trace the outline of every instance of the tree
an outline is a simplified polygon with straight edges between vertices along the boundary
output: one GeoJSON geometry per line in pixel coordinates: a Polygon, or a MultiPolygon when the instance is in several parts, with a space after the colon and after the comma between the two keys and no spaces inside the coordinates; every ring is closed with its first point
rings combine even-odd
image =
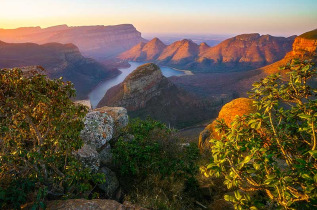
{"type": "Polygon", "coordinates": [[[90,181],[93,178],[88,169],[84,169],[74,156],[73,151],[80,149],[83,143],[79,136],[84,125],[82,120],[88,110],[83,106],[74,104],[70,98],[75,96],[75,90],[70,82],[64,83],[62,79],[50,80],[44,75],[36,71],[31,71],[25,74],[19,69],[11,70],[0,70],[0,166],[0,207],[5,208],[9,207],[20,208],[20,205],[30,201],[39,204],[44,205],[40,201],[48,195],[52,197],[62,197],[66,198],[80,195],[91,188],[90,181]]]}
{"type": "Polygon", "coordinates": [[[224,176],[228,189],[238,189],[233,196],[226,195],[225,199],[232,202],[237,209],[248,208],[261,208],[266,207],[291,209],[295,208],[316,208],[317,202],[317,152],[316,148],[317,142],[316,136],[317,118],[317,90],[309,84],[316,85],[316,69],[312,63],[307,61],[301,62],[295,60],[290,64],[282,69],[283,76],[276,74],[270,76],[254,84],[254,87],[250,93],[250,97],[255,99],[256,113],[235,118],[230,128],[220,119],[216,126],[216,130],[222,137],[220,141],[215,139],[211,139],[212,147],[213,162],[200,170],[207,176],[224,176]],[[249,194],[253,195],[251,200],[249,194]]]}

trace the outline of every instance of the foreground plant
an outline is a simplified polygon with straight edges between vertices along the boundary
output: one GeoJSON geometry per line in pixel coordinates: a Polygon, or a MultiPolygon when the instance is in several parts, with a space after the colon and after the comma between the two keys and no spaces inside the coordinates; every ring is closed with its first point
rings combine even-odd
{"type": "MultiPolygon", "coordinates": [[[[29,72],[27,76],[19,69],[12,70],[0,70],[0,208],[18,208],[27,202],[33,202],[35,207],[43,206],[43,199],[47,196],[54,198],[64,198],[80,196],[92,188],[90,181],[93,177],[88,169],[83,169],[80,163],[74,157],[72,152],[77,150],[81,147],[83,143],[79,136],[84,125],[82,120],[88,110],[83,106],[76,105],[69,99],[75,95],[75,90],[70,82],[64,83],[62,79],[50,80],[45,76],[35,71],[29,72]]],[[[99,176],[96,182],[100,181],[99,176]]]]}
{"type": "Polygon", "coordinates": [[[316,69],[312,63],[294,61],[289,65],[283,68],[288,78],[283,77],[279,74],[272,75],[254,84],[250,96],[255,99],[256,113],[235,118],[230,128],[222,121],[218,121],[216,131],[221,135],[221,139],[211,139],[212,147],[213,162],[207,166],[200,169],[207,176],[224,176],[228,189],[236,189],[234,196],[226,195],[225,199],[232,202],[237,209],[253,208],[251,209],[262,208],[309,209],[317,207],[317,138],[316,134],[317,130],[317,90],[308,84],[316,85],[316,69]]]}

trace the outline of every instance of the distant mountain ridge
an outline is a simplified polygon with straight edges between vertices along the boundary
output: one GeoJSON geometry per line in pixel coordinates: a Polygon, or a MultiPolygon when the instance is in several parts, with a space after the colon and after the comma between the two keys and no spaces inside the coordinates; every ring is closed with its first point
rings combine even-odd
{"type": "Polygon", "coordinates": [[[29,27],[13,29],[0,29],[0,40],[12,43],[21,43],[30,42],[40,44],[55,42],[64,44],[71,43],[75,44],[85,56],[96,58],[103,58],[115,56],[127,50],[142,41],[146,41],[141,37],[141,33],[131,24],[121,24],[123,25],[105,26],[101,25],[95,26],[86,26],[70,27],[66,25],[53,26],[48,28],[34,27],[29,27]]]}
{"type": "Polygon", "coordinates": [[[40,45],[32,43],[7,43],[0,41],[0,69],[5,68],[9,68],[31,66],[41,66],[46,70],[45,73],[51,78],[56,78],[63,77],[65,81],[72,81],[74,84],[77,91],[77,99],[85,99],[90,91],[102,81],[112,77],[121,73],[117,69],[105,66],[92,59],[83,57],[76,45],[71,44],[49,43],[48,44],[40,45]]]}
{"type": "Polygon", "coordinates": [[[261,35],[256,33],[254,34],[244,34],[228,39],[213,47],[210,47],[204,43],[198,45],[192,41],[187,39],[175,42],[167,46],[161,45],[159,50],[160,54],[157,58],[144,56],[149,51],[150,51],[158,46],[152,44],[149,46],[148,44],[154,42],[161,43],[158,37],[146,44],[144,43],[140,43],[134,47],[120,55],[119,58],[123,60],[136,61],[147,61],[154,62],[161,65],[166,65],[178,68],[186,69],[199,72],[207,72],[240,71],[254,69],[270,64],[283,58],[292,48],[292,46],[295,36],[287,38],[281,37],[276,37],[268,35],[261,35]],[[152,49],[149,47],[153,45],[152,49]]]}

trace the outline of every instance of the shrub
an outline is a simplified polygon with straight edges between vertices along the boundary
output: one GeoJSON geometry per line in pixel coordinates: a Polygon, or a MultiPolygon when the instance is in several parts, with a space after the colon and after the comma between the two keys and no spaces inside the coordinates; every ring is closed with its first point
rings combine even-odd
{"type": "Polygon", "coordinates": [[[197,185],[195,177],[199,169],[196,163],[199,157],[199,151],[196,144],[191,144],[188,146],[182,146],[180,140],[173,137],[173,131],[168,128],[165,124],[149,119],[145,120],[136,119],[131,121],[127,127],[122,132],[122,136],[126,136],[131,133],[134,137],[131,141],[122,137],[118,140],[113,149],[115,160],[118,166],[121,182],[124,188],[127,193],[126,198],[137,203],[150,208],[161,209],[177,209],[191,204],[186,203],[186,189],[194,190],[197,185]]]}
{"type": "Polygon", "coordinates": [[[316,148],[317,142],[316,136],[317,118],[317,90],[308,85],[316,81],[316,69],[312,63],[294,61],[283,69],[289,77],[286,82],[279,74],[272,75],[254,84],[250,96],[256,100],[255,104],[257,108],[257,113],[237,117],[232,123],[230,129],[221,119],[215,127],[219,134],[223,134],[221,140],[211,140],[212,148],[213,162],[200,170],[207,176],[218,176],[223,175],[228,189],[238,189],[233,196],[226,195],[225,199],[232,202],[237,209],[251,208],[283,208],[287,209],[294,208],[316,208],[317,202],[317,152],[316,148]]]}
{"type": "MultiPolygon", "coordinates": [[[[46,196],[67,198],[81,195],[92,187],[90,182],[93,178],[88,169],[83,169],[81,165],[74,157],[72,152],[80,148],[83,144],[79,136],[80,132],[84,125],[82,120],[87,112],[87,108],[75,104],[69,99],[75,96],[75,90],[70,82],[64,83],[62,79],[50,80],[46,76],[34,71],[30,72],[25,76],[21,70],[17,69],[11,70],[0,70],[0,159],[1,163],[0,168],[0,208],[18,208],[23,204],[30,202],[34,202],[35,207],[39,205],[43,206],[43,200],[46,196]]],[[[101,181],[101,177],[97,176],[97,182],[101,181]]]]}

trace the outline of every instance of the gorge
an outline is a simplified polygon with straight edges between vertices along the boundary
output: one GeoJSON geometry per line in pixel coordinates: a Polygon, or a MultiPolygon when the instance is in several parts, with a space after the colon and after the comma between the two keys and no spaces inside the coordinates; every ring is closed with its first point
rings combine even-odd
{"type": "MultiPolygon", "coordinates": [[[[144,64],[144,62],[129,62],[130,66],[131,67],[125,68],[120,68],[118,69],[122,72],[117,76],[115,76],[115,77],[100,83],[97,87],[90,92],[88,96],[91,104],[94,109],[109,89],[120,83],[124,81],[124,80],[129,74],[140,66],[144,64]]],[[[161,66],[162,74],[167,77],[184,75],[184,72],[175,70],[171,68],[167,67],[161,66]]]]}

